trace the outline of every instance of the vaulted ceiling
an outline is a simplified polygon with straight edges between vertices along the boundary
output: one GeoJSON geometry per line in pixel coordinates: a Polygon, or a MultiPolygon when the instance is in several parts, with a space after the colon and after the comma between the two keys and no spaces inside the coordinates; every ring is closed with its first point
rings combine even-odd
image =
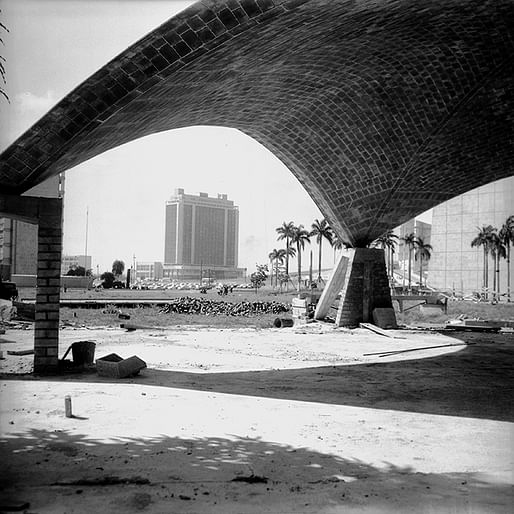
{"type": "Polygon", "coordinates": [[[121,144],[157,132],[188,126],[209,125],[237,128],[263,144],[291,170],[341,236],[360,247],[392,227],[460,193],[514,173],[514,1],[503,0],[206,0],[196,3],[137,42],[80,85],[0,155],[0,192],[20,194],[42,181],[121,144]]]}

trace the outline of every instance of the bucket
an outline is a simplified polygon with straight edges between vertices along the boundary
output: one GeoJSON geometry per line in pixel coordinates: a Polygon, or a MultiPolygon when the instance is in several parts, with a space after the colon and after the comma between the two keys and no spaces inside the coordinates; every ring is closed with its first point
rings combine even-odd
{"type": "Polygon", "coordinates": [[[274,325],[276,328],[291,327],[292,327],[294,323],[293,319],[285,318],[276,318],[274,321],[274,325]]]}
{"type": "Polygon", "coordinates": [[[92,365],[94,361],[94,358],[96,343],[89,341],[78,341],[80,342],[75,342],[71,345],[73,360],[74,364],[79,365],[92,365]]]}

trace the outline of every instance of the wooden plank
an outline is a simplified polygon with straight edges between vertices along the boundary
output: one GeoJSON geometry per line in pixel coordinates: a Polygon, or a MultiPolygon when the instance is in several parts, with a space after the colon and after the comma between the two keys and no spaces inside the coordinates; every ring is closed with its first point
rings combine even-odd
{"type": "Polygon", "coordinates": [[[34,350],[32,349],[28,349],[26,350],[17,350],[19,351],[13,350],[9,350],[8,349],[7,354],[11,355],[15,355],[20,356],[34,354],[34,350]]]}
{"type": "Polygon", "coordinates": [[[360,323],[360,327],[363,328],[367,329],[385,337],[396,339],[406,339],[405,337],[392,334],[370,323],[360,323]]]}
{"type": "Polygon", "coordinates": [[[323,290],[322,294],[316,306],[314,317],[319,320],[326,317],[333,303],[335,302],[337,295],[343,288],[346,277],[346,273],[348,265],[349,259],[341,254],[339,257],[337,262],[332,271],[329,279],[323,290]]]}
{"type": "Polygon", "coordinates": [[[377,355],[380,357],[390,356],[402,353],[438,348],[458,346],[465,346],[477,344],[473,342],[468,343],[466,342],[461,343],[455,343],[440,345],[420,347],[409,349],[395,350],[378,352],[368,353],[363,354],[363,356],[373,356],[377,355]]]}

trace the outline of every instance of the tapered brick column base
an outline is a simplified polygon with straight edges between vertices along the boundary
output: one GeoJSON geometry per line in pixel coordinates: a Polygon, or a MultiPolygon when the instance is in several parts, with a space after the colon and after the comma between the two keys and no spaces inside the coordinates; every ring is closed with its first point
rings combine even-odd
{"type": "Polygon", "coordinates": [[[385,262],[384,251],[380,249],[357,248],[352,253],[345,271],[344,285],[341,294],[341,299],[336,318],[336,325],[352,327],[358,326],[362,322],[372,322],[372,313],[374,308],[392,308],[392,304],[385,262]]]}

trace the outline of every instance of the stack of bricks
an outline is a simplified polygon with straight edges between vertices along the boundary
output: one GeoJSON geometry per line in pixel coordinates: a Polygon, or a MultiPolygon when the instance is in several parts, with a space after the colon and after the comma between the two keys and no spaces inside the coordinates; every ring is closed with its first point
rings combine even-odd
{"type": "Polygon", "coordinates": [[[40,210],[38,232],[38,253],[35,319],[35,342],[34,373],[41,374],[53,374],[57,372],[58,364],[58,342],[59,320],[60,288],[61,255],[62,251],[62,201],[58,199],[40,199],[40,210]]]}
{"type": "Polygon", "coordinates": [[[362,322],[372,322],[372,313],[374,308],[392,308],[392,303],[385,264],[384,251],[380,249],[357,248],[351,257],[346,272],[346,276],[336,319],[336,324],[340,326],[348,326],[353,327],[362,322]]]}

